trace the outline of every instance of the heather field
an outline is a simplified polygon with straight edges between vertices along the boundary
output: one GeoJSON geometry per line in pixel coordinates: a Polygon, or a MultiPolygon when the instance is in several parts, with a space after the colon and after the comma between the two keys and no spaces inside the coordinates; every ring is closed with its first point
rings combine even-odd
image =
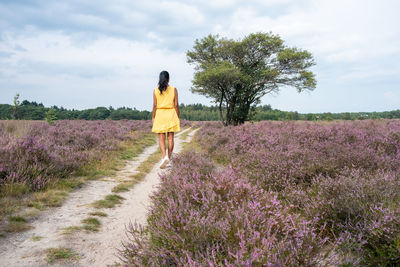
{"type": "MultiPolygon", "coordinates": [[[[27,229],[26,223],[31,215],[23,218],[12,216],[24,207],[31,207],[41,210],[47,207],[60,206],[68,193],[84,184],[86,179],[96,179],[102,176],[110,175],[123,165],[124,161],[138,155],[146,147],[156,143],[155,136],[151,131],[152,121],[145,121],[123,120],[119,121],[107,120],[97,121],[75,120],[60,120],[51,125],[44,121],[24,121],[9,120],[0,122],[0,236],[5,232],[19,232],[27,229]]],[[[180,126],[184,127],[190,124],[186,121],[182,121],[180,126]]]]}
{"type": "Polygon", "coordinates": [[[151,131],[151,121],[85,121],[61,120],[52,125],[44,121],[1,121],[0,126],[0,189],[8,185],[18,184],[26,186],[31,190],[41,190],[52,179],[62,179],[74,173],[87,164],[96,160],[100,161],[106,152],[120,149],[119,144],[123,141],[138,139],[143,133],[151,131]]]}
{"type": "Polygon", "coordinates": [[[120,250],[120,258],[128,266],[334,266],[400,266],[400,120],[362,120],[362,121],[300,122],[291,121],[281,122],[264,121],[256,124],[223,127],[218,123],[202,123],[195,137],[195,142],[176,158],[171,173],[162,176],[159,190],[152,195],[152,204],[146,226],[133,223],[126,229],[131,241],[124,243],[124,249],[120,250]]]}

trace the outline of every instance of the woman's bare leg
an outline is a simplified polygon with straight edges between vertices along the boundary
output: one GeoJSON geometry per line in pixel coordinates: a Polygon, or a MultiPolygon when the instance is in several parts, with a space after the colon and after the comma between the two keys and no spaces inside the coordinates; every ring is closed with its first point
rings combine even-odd
{"type": "Polygon", "coordinates": [[[158,133],[159,141],[159,143],[160,149],[162,153],[162,157],[164,158],[166,154],[165,138],[166,133],[158,133]]]}
{"type": "Polygon", "coordinates": [[[170,160],[171,158],[174,146],[174,132],[168,132],[168,156],[170,160]]]}

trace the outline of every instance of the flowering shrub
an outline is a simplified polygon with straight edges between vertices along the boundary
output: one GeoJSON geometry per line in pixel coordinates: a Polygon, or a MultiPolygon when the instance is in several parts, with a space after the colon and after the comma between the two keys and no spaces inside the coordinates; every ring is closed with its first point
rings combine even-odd
{"type": "Polygon", "coordinates": [[[202,123],[202,128],[195,139],[205,154],[188,152],[176,158],[170,175],[161,177],[161,184],[158,192],[153,195],[153,203],[146,228],[136,224],[128,226],[128,235],[131,239],[120,252],[121,259],[126,265],[145,266],[318,266],[328,265],[395,266],[400,264],[400,121],[396,120],[366,121],[343,121],[327,123],[303,122],[263,122],[238,126],[223,127],[218,123],[202,123]]]}
{"type": "Polygon", "coordinates": [[[269,192],[253,184],[245,176],[237,176],[233,169],[228,168],[220,172],[213,172],[212,164],[199,154],[191,152],[187,152],[176,158],[174,167],[169,177],[161,177],[162,182],[159,191],[152,196],[153,204],[149,218],[147,228],[131,225],[128,229],[132,240],[125,245],[125,250],[121,251],[121,257],[126,264],[140,266],[165,266],[169,265],[190,266],[246,266],[263,265],[267,266],[310,265],[316,264],[318,257],[318,248],[325,243],[324,239],[318,237],[313,227],[313,223],[295,214],[290,214],[288,209],[277,198],[277,193],[269,192]]]}
{"type": "Polygon", "coordinates": [[[345,255],[352,255],[351,264],[360,263],[364,265],[396,265],[400,264],[400,178],[397,172],[379,170],[371,173],[361,169],[350,169],[335,178],[320,176],[316,177],[311,186],[306,190],[307,194],[302,203],[303,209],[308,216],[320,224],[328,224],[338,246],[338,250],[345,255]]]}
{"type": "Polygon", "coordinates": [[[330,123],[296,122],[278,122],[268,121],[235,127],[222,128],[219,124],[214,123],[202,128],[201,132],[197,136],[197,142],[215,159],[220,162],[232,164],[237,171],[242,173],[268,190],[279,191],[293,183],[300,184],[309,184],[312,178],[319,174],[323,174],[333,177],[338,176],[343,168],[361,168],[372,171],[377,169],[400,170],[400,120],[391,120],[382,122],[370,121],[357,121],[353,122],[345,121],[330,123]]]}

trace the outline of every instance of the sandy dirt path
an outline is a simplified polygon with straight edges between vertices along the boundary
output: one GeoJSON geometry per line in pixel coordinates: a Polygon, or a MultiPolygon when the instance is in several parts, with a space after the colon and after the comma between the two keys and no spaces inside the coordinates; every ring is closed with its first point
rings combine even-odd
{"type": "MultiPolygon", "coordinates": [[[[117,248],[121,248],[121,241],[126,239],[125,232],[125,226],[134,221],[145,224],[150,200],[149,196],[155,190],[155,186],[159,183],[159,174],[168,170],[160,170],[158,162],[141,182],[136,184],[129,192],[117,193],[126,199],[114,208],[99,210],[107,213],[108,217],[97,217],[101,222],[101,229],[97,232],[78,231],[67,235],[62,234],[65,227],[82,225],[81,220],[89,217],[89,212],[98,211],[90,205],[94,201],[102,199],[107,195],[112,193],[111,189],[122,180],[129,180],[129,175],[135,173],[136,168],[158,149],[158,144],[147,148],[136,158],[126,163],[125,167],[113,177],[106,177],[100,180],[90,181],[82,188],[71,193],[65,201],[62,207],[46,210],[31,224],[34,228],[26,232],[14,234],[0,240],[0,266],[109,266],[118,261],[117,255],[117,248]],[[63,261],[47,264],[45,249],[65,247],[72,248],[79,256],[79,260],[73,261],[63,261]],[[44,237],[38,241],[31,240],[35,236],[44,237]]],[[[174,154],[180,153],[183,143],[190,141],[196,130],[190,132],[184,141],[178,136],[188,130],[186,129],[175,136],[174,154]]]]}

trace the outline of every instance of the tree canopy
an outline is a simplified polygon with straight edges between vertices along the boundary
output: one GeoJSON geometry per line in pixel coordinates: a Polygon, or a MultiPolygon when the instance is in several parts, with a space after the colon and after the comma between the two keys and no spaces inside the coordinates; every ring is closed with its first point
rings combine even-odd
{"type": "Polygon", "coordinates": [[[195,66],[195,72],[191,91],[213,99],[219,105],[219,116],[224,125],[238,125],[249,119],[251,112],[260,101],[261,97],[269,93],[279,91],[282,86],[291,86],[296,88],[299,93],[305,90],[313,90],[316,86],[315,75],[308,69],[315,64],[312,55],[308,51],[286,46],[280,37],[271,33],[252,33],[240,40],[223,38],[218,35],[209,35],[201,39],[197,39],[192,51],[187,51],[187,61],[195,66]]]}

